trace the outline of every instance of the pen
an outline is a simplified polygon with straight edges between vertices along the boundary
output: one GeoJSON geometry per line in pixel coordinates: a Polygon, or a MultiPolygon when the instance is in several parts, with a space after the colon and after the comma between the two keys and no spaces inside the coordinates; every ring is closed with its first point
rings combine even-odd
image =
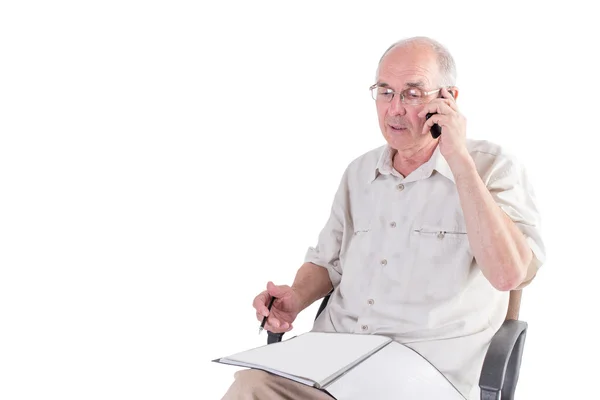
{"type": "MultiPolygon", "coordinates": [[[[259,335],[263,330],[268,317],[266,316],[262,318],[264,319],[263,320],[260,327],[259,328],[259,335]]],[[[272,307],[273,303],[275,299],[275,297],[272,297],[270,302],[268,306],[268,310],[270,311],[272,307]]]]}

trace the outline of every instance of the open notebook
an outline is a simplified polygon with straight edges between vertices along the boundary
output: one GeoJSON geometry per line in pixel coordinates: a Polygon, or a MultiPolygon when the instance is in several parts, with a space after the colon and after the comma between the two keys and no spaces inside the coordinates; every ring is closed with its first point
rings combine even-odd
{"type": "Polygon", "coordinates": [[[415,351],[384,336],[359,334],[339,333],[308,332],[284,341],[259,347],[218,359],[212,361],[237,366],[264,370],[325,391],[339,400],[349,400],[370,398],[383,400],[388,399],[433,399],[464,400],[464,398],[438,370],[415,351]]]}

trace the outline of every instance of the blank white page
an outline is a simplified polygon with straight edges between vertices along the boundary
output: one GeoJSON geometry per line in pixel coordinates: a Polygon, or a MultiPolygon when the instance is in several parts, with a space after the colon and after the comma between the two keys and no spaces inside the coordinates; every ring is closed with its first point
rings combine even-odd
{"type": "Polygon", "coordinates": [[[421,400],[425,399],[448,400],[466,400],[443,375],[425,359],[413,350],[397,342],[392,342],[363,362],[329,385],[326,390],[339,400],[362,400],[366,399],[389,400],[421,400]]]}
{"type": "Polygon", "coordinates": [[[223,358],[220,362],[281,372],[288,377],[295,376],[305,378],[299,381],[308,384],[312,381],[318,383],[317,387],[325,386],[334,376],[359,362],[391,341],[389,337],[375,335],[340,333],[308,332],[287,340],[242,352],[223,358]]]}

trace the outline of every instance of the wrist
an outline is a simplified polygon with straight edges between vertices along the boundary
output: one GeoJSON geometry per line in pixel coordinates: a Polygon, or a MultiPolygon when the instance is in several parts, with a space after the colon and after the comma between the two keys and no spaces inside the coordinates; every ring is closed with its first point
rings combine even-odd
{"type": "Polygon", "coordinates": [[[476,171],[476,166],[472,158],[466,149],[465,150],[453,154],[452,156],[446,157],[446,160],[456,180],[461,176],[472,173],[472,172],[476,171]]]}
{"type": "Polygon", "coordinates": [[[332,290],[332,284],[327,269],[311,262],[307,262],[301,266],[291,287],[294,293],[295,299],[300,310],[302,310],[308,307],[317,300],[323,297],[332,290]]]}
{"type": "Polygon", "coordinates": [[[298,310],[297,311],[298,313],[307,307],[307,305],[305,305],[305,300],[303,294],[302,288],[297,285],[292,285],[291,287],[292,293],[293,299],[294,297],[294,302],[297,306],[298,310]]]}

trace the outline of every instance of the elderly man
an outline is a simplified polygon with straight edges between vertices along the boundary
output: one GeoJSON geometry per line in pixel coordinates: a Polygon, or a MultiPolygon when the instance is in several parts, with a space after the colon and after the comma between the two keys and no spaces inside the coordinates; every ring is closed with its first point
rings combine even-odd
{"type": "MultiPolygon", "coordinates": [[[[455,85],[455,64],[449,52],[434,40],[418,36],[395,43],[382,55],[377,72],[377,82],[371,87],[381,131],[387,144],[358,157],[347,167],[335,196],[330,216],[319,236],[317,246],[309,249],[291,287],[267,283],[267,290],[257,296],[253,303],[258,320],[268,315],[267,329],[273,332],[289,332],[298,313],[332,291],[328,306],[315,322],[313,330],[386,335],[412,348],[427,359],[468,399],[479,399],[478,379],[484,357],[492,337],[502,324],[506,316],[510,290],[524,287],[532,280],[545,257],[533,191],[522,165],[495,143],[466,139],[466,122],[456,103],[459,92],[455,85]],[[442,129],[439,138],[430,132],[435,123],[442,129]],[[273,295],[276,299],[270,312],[266,306],[273,295]]],[[[260,371],[247,370],[236,373],[236,379],[224,399],[328,399],[327,393],[260,371]]]]}

